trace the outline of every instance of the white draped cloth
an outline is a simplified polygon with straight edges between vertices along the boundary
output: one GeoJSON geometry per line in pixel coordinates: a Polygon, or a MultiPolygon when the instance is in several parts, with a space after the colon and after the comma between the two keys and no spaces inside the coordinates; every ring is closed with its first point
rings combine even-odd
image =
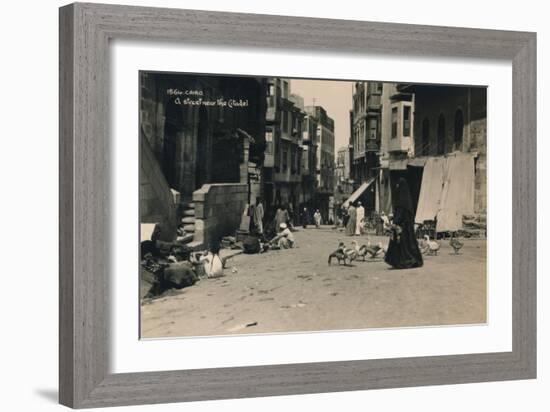
{"type": "Polygon", "coordinates": [[[472,214],[474,210],[475,170],[473,154],[468,153],[456,153],[443,157],[429,158],[426,163],[424,169],[420,194],[414,223],[422,223],[428,220],[437,220],[436,232],[459,230],[462,226],[462,216],[472,214]]]}

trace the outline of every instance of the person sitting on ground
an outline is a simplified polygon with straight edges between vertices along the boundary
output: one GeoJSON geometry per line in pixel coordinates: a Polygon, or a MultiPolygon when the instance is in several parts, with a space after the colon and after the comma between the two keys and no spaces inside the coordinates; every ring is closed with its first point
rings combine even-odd
{"type": "Polygon", "coordinates": [[[272,244],[276,244],[277,248],[284,249],[294,248],[295,244],[294,236],[291,231],[288,227],[286,223],[280,223],[280,231],[278,235],[273,238],[270,242],[272,244]]]}
{"type": "Polygon", "coordinates": [[[200,260],[204,265],[205,272],[208,278],[213,278],[222,277],[224,274],[223,262],[219,255],[220,247],[220,242],[212,242],[209,249],[209,253],[201,257],[200,260]]]}
{"type": "Polygon", "coordinates": [[[162,265],[162,270],[155,272],[155,281],[151,288],[145,297],[150,298],[161,295],[166,291],[170,289],[180,289],[194,285],[198,279],[192,263],[189,260],[190,256],[190,252],[188,248],[180,247],[176,247],[171,250],[170,257],[171,255],[170,263],[166,263],[162,265]]]}
{"type": "Polygon", "coordinates": [[[245,254],[253,254],[260,253],[262,249],[260,241],[260,237],[257,233],[253,232],[246,235],[243,240],[243,250],[245,254]]]}

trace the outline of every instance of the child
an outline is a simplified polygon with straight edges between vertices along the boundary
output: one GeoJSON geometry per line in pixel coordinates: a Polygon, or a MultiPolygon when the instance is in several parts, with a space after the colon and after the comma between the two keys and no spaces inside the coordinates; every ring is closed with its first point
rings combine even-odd
{"type": "Polygon", "coordinates": [[[210,246],[209,253],[199,259],[203,262],[205,271],[208,278],[215,278],[224,276],[223,269],[223,263],[219,255],[220,247],[220,242],[212,242],[210,246]]]}

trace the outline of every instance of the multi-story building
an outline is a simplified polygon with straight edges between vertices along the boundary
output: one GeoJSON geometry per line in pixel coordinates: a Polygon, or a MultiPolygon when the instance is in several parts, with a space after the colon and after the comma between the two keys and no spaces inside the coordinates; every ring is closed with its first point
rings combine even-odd
{"type": "Polygon", "coordinates": [[[305,109],[309,116],[313,116],[317,123],[317,154],[316,158],[317,164],[316,170],[317,176],[317,180],[314,207],[320,210],[324,222],[329,222],[334,219],[334,212],[332,208],[334,189],[334,177],[335,147],[334,120],[329,116],[324,108],[320,106],[307,106],[305,109]]]}
{"type": "Polygon", "coordinates": [[[415,221],[419,224],[434,222],[436,232],[448,232],[463,229],[463,220],[477,219],[483,222],[476,226],[483,226],[486,212],[486,150],[487,130],[486,111],[487,99],[486,88],[480,87],[415,85],[406,84],[398,85],[385,83],[382,104],[381,170],[379,176],[379,209],[391,213],[391,189],[400,177],[407,178],[415,209],[415,221]]]}
{"type": "Polygon", "coordinates": [[[351,157],[352,153],[351,146],[347,145],[338,149],[335,168],[335,180],[334,203],[335,208],[338,213],[343,203],[350,197],[353,192],[353,180],[350,176],[351,172],[351,157]]]}
{"type": "Polygon", "coordinates": [[[266,128],[266,149],[264,163],[264,197],[268,220],[274,212],[276,205],[286,205],[292,212],[296,212],[302,196],[302,177],[303,139],[302,130],[305,114],[303,110],[303,101],[299,96],[290,94],[290,79],[270,78],[268,80],[267,95],[266,128]]]}
{"type": "Polygon", "coordinates": [[[314,203],[317,184],[317,157],[319,144],[318,142],[317,133],[318,123],[315,117],[306,112],[302,125],[302,195],[300,207],[306,207],[311,211],[315,207],[314,203]]]}
{"type": "MultiPolygon", "coordinates": [[[[414,101],[411,93],[399,93],[396,83],[384,83],[381,98],[381,129],[380,152],[380,165],[379,178],[376,183],[377,196],[376,201],[378,213],[382,211],[388,214],[392,212],[391,196],[392,188],[392,179],[394,183],[402,174],[403,170],[407,171],[408,159],[413,158],[415,148],[413,135],[414,113],[414,101]]],[[[411,192],[415,203],[417,202],[420,186],[416,179],[412,179],[411,192]]],[[[413,174],[419,170],[411,169],[407,173],[413,174]]]]}
{"type": "Polygon", "coordinates": [[[140,72],[140,218],[142,223],[160,223],[167,238],[174,237],[176,225],[184,223],[185,239],[190,241],[199,237],[195,229],[209,232],[201,238],[209,240],[211,223],[218,218],[227,224],[218,226],[228,234],[237,227],[245,204],[250,201],[251,193],[250,169],[261,168],[264,159],[266,110],[266,81],[262,78],[174,74],[150,72],[140,72]],[[238,186],[239,194],[222,209],[214,211],[214,206],[205,205],[211,210],[208,223],[204,218],[196,225],[197,219],[202,218],[203,209],[196,215],[193,209],[195,194],[207,185],[217,192],[219,198],[228,194],[228,183],[238,186]]]}
{"type": "Polygon", "coordinates": [[[353,196],[353,200],[361,200],[365,206],[367,213],[372,212],[376,207],[376,197],[373,183],[378,173],[381,132],[381,99],[383,87],[383,82],[355,82],[353,93],[353,106],[350,113],[351,147],[352,145],[351,177],[357,191],[353,196]]]}

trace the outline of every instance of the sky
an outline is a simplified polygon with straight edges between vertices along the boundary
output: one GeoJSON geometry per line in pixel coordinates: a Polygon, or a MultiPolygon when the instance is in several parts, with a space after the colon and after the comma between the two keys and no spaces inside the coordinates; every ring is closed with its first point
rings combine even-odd
{"type": "Polygon", "coordinates": [[[350,130],[349,121],[349,112],[352,108],[352,90],[353,82],[343,81],[318,80],[292,79],[290,83],[290,92],[299,95],[303,97],[305,106],[316,105],[321,106],[326,110],[328,115],[335,121],[335,153],[340,147],[345,146],[349,143],[350,130]]]}

